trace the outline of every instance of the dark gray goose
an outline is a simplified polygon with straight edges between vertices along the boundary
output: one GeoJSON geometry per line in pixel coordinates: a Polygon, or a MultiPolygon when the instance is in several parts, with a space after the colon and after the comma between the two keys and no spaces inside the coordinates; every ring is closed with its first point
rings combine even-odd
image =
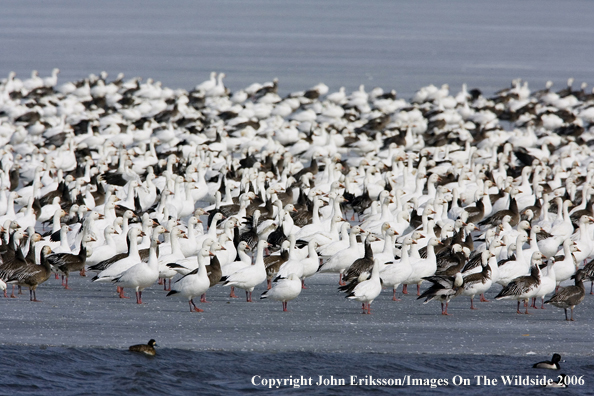
{"type": "Polygon", "coordinates": [[[360,281],[368,279],[370,275],[373,268],[373,260],[374,258],[371,243],[379,239],[372,234],[370,234],[366,237],[365,244],[365,250],[364,257],[358,259],[354,261],[351,265],[345,272],[342,277],[342,281],[348,283],[359,280],[360,281]],[[361,276],[365,279],[360,279],[361,276]]]}
{"type": "Polygon", "coordinates": [[[36,288],[41,284],[48,280],[51,274],[51,267],[47,259],[48,256],[51,252],[51,248],[47,245],[42,248],[40,255],[40,266],[30,262],[19,268],[6,283],[18,284],[20,286],[25,286],[29,288],[30,294],[30,301],[39,302],[36,297],[36,288]]]}
{"type": "Polygon", "coordinates": [[[463,290],[462,286],[463,282],[462,274],[458,272],[453,276],[447,276],[445,275],[424,277],[423,279],[432,283],[432,285],[420,295],[417,299],[425,298],[423,305],[435,299],[441,300],[442,315],[450,315],[447,311],[448,306],[451,299],[461,294],[463,290]]]}
{"type": "Polygon", "coordinates": [[[495,298],[496,300],[507,299],[513,299],[517,300],[517,313],[521,315],[520,306],[520,301],[524,300],[525,314],[529,314],[528,309],[528,300],[536,295],[540,286],[541,277],[540,264],[542,264],[543,255],[539,252],[534,252],[531,258],[531,271],[529,276],[521,276],[514,279],[509,283],[501,291],[495,298]]]}
{"type": "Polygon", "coordinates": [[[574,321],[573,314],[574,307],[580,304],[583,300],[585,296],[585,288],[583,284],[583,280],[585,276],[584,269],[578,271],[572,277],[575,281],[575,285],[566,287],[555,294],[548,300],[543,303],[548,304],[549,303],[557,307],[565,309],[565,317],[567,321],[574,321]],[[567,310],[569,307],[571,311],[571,318],[569,319],[567,315],[567,310]]]}
{"type": "Polygon", "coordinates": [[[84,276],[84,272],[87,256],[87,248],[86,244],[96,240],[92,236],[87,235],[82,238],[79,252],[77,255],[66,253],[59,253],[48,256],[48,261],[52,267],[56,269],[57,272],[62,274],[62,284],[65,289],[69,289],[68,284],[68,280],[70,272],[80,271],[82,276],[84,276]],[[65,277],[65,283],[63,282],[65,277]]]}

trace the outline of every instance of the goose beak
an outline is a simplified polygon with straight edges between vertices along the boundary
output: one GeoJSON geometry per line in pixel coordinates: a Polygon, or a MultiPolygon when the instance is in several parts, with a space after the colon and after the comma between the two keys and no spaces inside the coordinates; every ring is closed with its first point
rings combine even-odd
{"type": "Polygon", "coordinates": [[[209,256],[215,256],[215,254],[214,253],[209,251],[209,256]]]}
{"type": "Polygon", "coordinates": [[[227,250],[223,245],[220,250],[227,250]]]}

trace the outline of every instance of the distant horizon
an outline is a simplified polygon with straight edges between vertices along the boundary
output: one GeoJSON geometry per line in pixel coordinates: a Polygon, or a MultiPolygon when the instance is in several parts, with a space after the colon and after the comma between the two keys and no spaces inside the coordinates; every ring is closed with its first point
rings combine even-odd
{"type": "Polygon", "coordinates": [[[0,63],[0,80],[14,70],[20,79],[28,78],[33,69],[47,77],[55,66],[60,68],[59,83],[81,79],[105,70],[113,80],[120,71],[127,77],[153,78],[169,88],[189,90],[209,77],[211,71],[226,73],[225,84],[233,91],[278,78],[280,95],[307,89],[321,82],[329,86],[331,93],[344,86],[348,92],[356,90],[363,83],[368,91],[375,87],[397,91],[399,97],[407,99],[423,86],[449,84],[451,92],[459,92],[463,83],[489,94],[510,84],[513,79],[522,78],[534,90],[543,88],[547,80],[554,81],[553,90],[564,88],[568,77],[574,77],[577,88],[583,81],[593,85],[594,67],[594,27],[590,22],[591,3],[586,1],[556,2],[540,1],[481,3],[465,0],[453,3],[434,0],[418,3],[375,1],[367,3],[333,0],[280,3],[262,0],[245,3],[229,0],[218,2],[203,1],[157,2],[146,3],[114,0],[98,3],[59,0],[49,3],[37,0],[24,2],[5,2],[0,17],[0,43],[4,51],[0,63]]]}

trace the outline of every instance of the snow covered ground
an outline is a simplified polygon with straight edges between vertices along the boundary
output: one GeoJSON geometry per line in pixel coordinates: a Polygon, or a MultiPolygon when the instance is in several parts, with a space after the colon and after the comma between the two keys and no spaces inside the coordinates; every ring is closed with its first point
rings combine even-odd
{"type": "MultiPolygon", "coordinates": [[[[292,351],[451,354],[481,354],[522,355],[532,352],[542,355],[556,353],[578,355],[591,354],[590,338],[594,313],[594,299],[589,294],[575,312],[576,322],[565,322],[563,310],[546,305],[546,309],[531,310],[532,315],[517,315],[514,301],[478,303],[479,310],[471,311],[468,298],[459,297],[450,303],[450,317],[441,316],[438,301],[424,305],[413,295],[404,296],[401,302],[391,302],[391,291],[385,290],[372,305],[372,315],[360,315],[360,304],[345,299],[343,294],[336,291],[337,276],[333,274],[318,274],[307,282],[310,287],[288,305],[289,312],[282,312],[281,303],[256,299],[264,291],[264,284],[254,291],[254,303],[246,303],[243,292],[238,290],[239,299],[228,299],[229,288],[217,286],[208,292],[209,304],[199,304],[205,313],[190,313],[187,302],[173,297],[165,297],[165,293],[158,284],[143,292],[143,305],[139,306],[133,300],[118,299],[113,285],[92,283],[89,277],[72,276],[70,280],[71,290],[63,290],[59,281],[52,278],[38,289],[39,303],[29,302],[27,293],[13,300],[0,298],[0,316],[2,320],[2,344],[71,346],[80,347],[94,346],[122,348],[134,342],[155,338],[163,347],[202,350],[249,351],[269,352],[292,351]]],[[[495,291],[486,296],[492,299],[495,291]]]]}

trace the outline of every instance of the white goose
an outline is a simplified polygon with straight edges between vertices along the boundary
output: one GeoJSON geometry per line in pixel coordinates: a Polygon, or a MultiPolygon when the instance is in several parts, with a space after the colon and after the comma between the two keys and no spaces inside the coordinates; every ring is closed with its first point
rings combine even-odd
{"type": "Polygon", "coordinates": [[[400,260],[396,260],[384,266],[380,273],[380,276],[385,286],[393,288],[393,301],[401,301],[396,298],[396,289],[412,275],[412,268],[410,264],[409,255],[409,248],[412,244],[416,244],[416,241],[410,236],[408,236],[404,239],[401,251],[401,256],[400,260]]]}
{"type": "Polygon", "coordinates": [[[264,248],[268,246],[268,242],[261,240],[258,243],[257,248],[255,264],[238,271],[225,278],[224,286],[234,286],[246,290],[246,302],[252,302],[252,292],[256,286],[266,281],[266,271],[263,256],[264,248]]]}
{"type": "Polygon", "coordinates": [[[363,255],[359,248],[359,244],[357,242],[357,237],[363,230],[358,226],[354,226],[351,230],[349,238],[349,245],[348,249],[343,250],[335,254],[319,268],[319,271],[323,273],[328,272],[339,273],[340,284],[341,283],[342,275],[347,268],[357,259],[362,257],[363,255]]]}
{"type": "Polygon", "coordinates": [[[172,289],[167,295],[168,296],[178,294],[183,298],[187,298],[189,303],[191,312],[203,312],[203,310],[197,307],[193,301],[193,298],[202,295],[209,289],[210,283],[206,267],[206,261],[209,255],[214,255],[205,247],[199,251],[197,256],[198,268],[190,272],[178,280],[173,284],[172,289]]]}
{"type": "Polygon", "coordinates": [[[287,303],[300,295],[302,288],[302,283],[298,275],[292,273],[286,278],[278,278],[274,280],[275,284],[271,289],[264,292],[260,298],[263,299],[268,298],[275,301],[281,301],[283,306],[283,312],[287,312],[287,303]]]}
{"type": "Polygon", "coordinates": [[[434,251],[435,246],[443,244],[436,238],[431,238],[427,245],[427,258],[414,260],[411,261],[412,272],[410,277],[406,280],[406,284],[417,284],[417,295],[420,295],[420,285],[423,281],[423,278],[434,275],[437,268],[435,250],[434,251]]]}
{"type": "Polygon", "coordinates": [[[379,272],[379,261],[375,259],[371,274],[371,278],[362,282],[358,283],[352,291],[345,298],[357,300],[363,303],[364,314],[371,314],[370,305],[381,292],[382,287],[379,272]]]}
{"type": "Polygon", "coordinates": [[[158,239],[159,233],[154,233],[152,239],[149,254],[148,264],[141,261],[131,267],[113,279],[112,282],[122,288],[134,288],[136,292],[137,304],[142,304],[142,291],[153,284],[158,280],[159,276],[158,260],[156,251],[158,243],[158,239]]]}

